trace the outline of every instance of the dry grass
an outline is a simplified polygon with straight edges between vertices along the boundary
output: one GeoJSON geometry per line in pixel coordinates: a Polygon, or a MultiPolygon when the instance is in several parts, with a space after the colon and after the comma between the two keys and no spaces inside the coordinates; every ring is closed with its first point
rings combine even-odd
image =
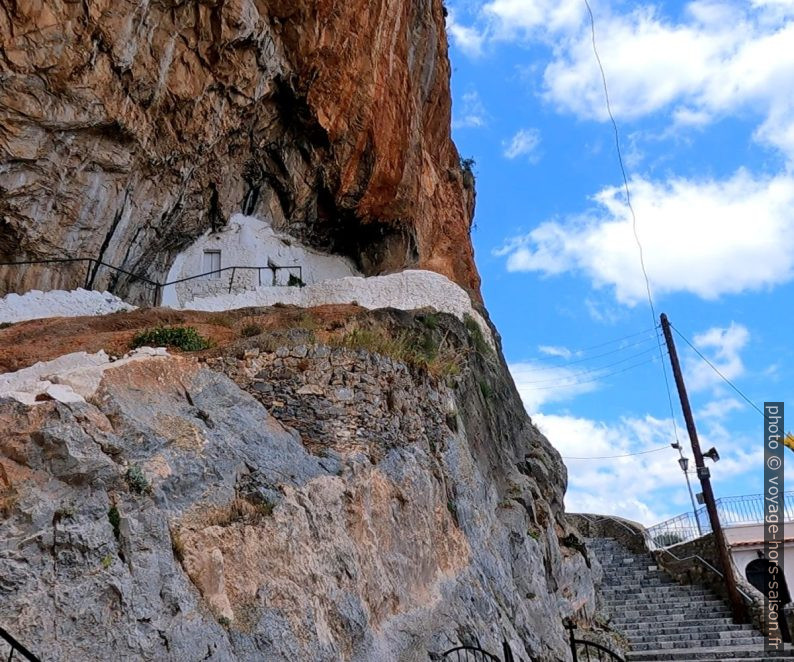
{"type": "Polygon", "coordinates": [[[368,328],[355,328],[340,335],[335,335],[328,338],[328,345],[354,350],[362,350],[388,357],[406,364],[420,368],[437,378],[459,374],[463,359],[463,352],[455,349],[446,342],[447,335],[439,342],[435,341],[432,335],[406,331],[391,332],[379,327],[374,329],[368,328]]]}
{"type": "Polygon", "coordinates": [[[239,497],[234,499],[228,505],[211,507],[203,515],[204,526],[218,526],[225,527],[235,523],[256,524],[272,514],[273,504],[265,502],[255,503],[239,497]]]}
{"type": "Polygon", "coordinates": [[[5,469],[4,465],[0,462],[0,512],[6,519],[18,502],[18,494],[16,489],[9,478],[5,469]]]}

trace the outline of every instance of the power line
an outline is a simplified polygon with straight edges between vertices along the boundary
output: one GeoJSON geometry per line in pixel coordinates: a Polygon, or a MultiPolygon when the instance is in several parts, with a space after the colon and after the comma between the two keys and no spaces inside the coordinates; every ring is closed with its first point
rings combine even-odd
{"type": "Polygon", "coordinates": [[[521,382],[524,384],[529,384],[544,383],[552,381],[557,381],[561,379],[568,379],[583,375],[596,373],[619,364],[627,362],[656,351],[656,347],[653,347],[637,353],[614,362],[590,369],[574,372],[564,376],[560,376],[560,375],[546,379],[527,381],[521,382]]]}
{"type": "Polygon", "coordinates": [[[753,402],[732,382],[707,358],[671,323],[670,325],[675,331],[684,341],[704,362],[738,394],[759,413],[764,415],[764,412],[753,402]]]}
{"type": "Polygon", "coordinates": [[[556,362],[548,361],[542,358],[537,359],[537,361],[547,363],[551,366],[558,367],[565,367],[609,356],[622,351],[636,347],[654,339],[653,335],[630,344],[605,352],[595,355],[585,357],[570,361],[556,362]]]}
{"type": "Polygon", "coordinates": [[[626,372],[634,368],[640,367],[647,364],[655,361],[655,358],[651,358],[626,367],[621,370],[616,371],[590,379],[570,382],[563,382],[549,386],[531,387],[531,390],[546,390],[564,387],[577,386],[598,381],[602,379],[626,372]]]}
{"type": "Polygon", "coordinates": [[[571,460],[598,460],[613,459],[637,456],[666,450],[669,446],[665,445],[665,446],[653,449],[620,455],[606,456],[581,457],[561,456],[562,459],[571,460]]]}
{"type": "MultiPolygon", "coordinates": [[[[607,110],[614,132],[615,144],[625,191],[627,205],[631,214],[633,235],[639,251],[640,264],[645,282],[647,296],[654,326],[657,326],[655,308],[649,279],[645,265],[643,248],[638,234],[636,214],[631,201],[630,189],[622,155],[619,132],[617,124],[612,111],[606,75],[598,50],[596,41],[595,20],[589,0],[584,0],[590,20],[592,47],[601,75],[607,110]]],[[[657,335],[657,343],[671,415],[676,442],[679,443],[668,377],[664,362],[664,355],[661,342],[657,335]]]]}
{"type": "Polygon", "coordinates": [[[608,345],[649,333],[656,330],[656,325],[655,327],[646,329],[633,333],[611,340],[606,341],[598,344],[587,347],[581,348],[576,351],[581,352],[588,351],[592,349],[596,349],[608,345]]]}

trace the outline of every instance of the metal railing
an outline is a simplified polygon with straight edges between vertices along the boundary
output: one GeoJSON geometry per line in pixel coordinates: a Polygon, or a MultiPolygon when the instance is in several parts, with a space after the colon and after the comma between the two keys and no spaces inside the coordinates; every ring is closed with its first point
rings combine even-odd
{"type": "MultiPolygon", "coordinates": [[[[441,654],[441,660],[444,662],[516,662],[511,649],[507,641],[503,641],[503,660],[497,656],[483,649],[477,645],[464,645],[453,648],[441,654]]],[[[430,659],[434,659],[432,655],[430,659]]]]}
{"type": "MultiPolygon", "coordinates": [[[[704,506],[693,513],[684,513],[648,528],[647,533],[653,544],[652,549],[661,549],[693,540],[712,531],[706,507],[704,506]]],[[[716,500],[717,510],[722,527],[728,528],[745,524],[759,524],[764,522],[764,507],[762,495],[747,495],[732,497],[723,497],[716,500]]],[[[794,492],[784,492],[784,522],[794,522],[794,492]]]]}
{"type": "Polygon", "coordinates": [[[15,658],[15,652],[26,659],[30,662],[41,662],[39,658],[37,657],[18,641],[9,633],[0,626],[0,637],[10,645],[10,651],[9,655],[6,659],[7,662],[12,662],[15,658]]]}
{"type": "Polygon", "coordinates": [[[595,660],[599,662],[625,662],[624,658],[604,645],[583,639],[577,639],[575,636],[576,625],[570,621],[563,624],[569,632],[569,640],[573,662],[579,662],[580,658],[584,662],[591,662],[595,660]]]}
{"type": "MultiPolygon", "coordinates": [[[[681,562],[693,560],[697,561],[724,581],[724,576],[722,572],[702,557],[696,554],[694,554],[684,557],[679,557],[668,549],[657,547],[651,538],[647,529],[638,530],[629,526],[619,518],[611,516],[603,516],[596,518],[587,514],[579,513],[578,515],[587,521],[592,524],[607,520],[611,521],[621,526],[634,536],[638,536],[644,540],[645,547],[650,551],[655,551],[660,554],[666,554],[671,557],[674,561],[681,562]]],[[[739,593],[748,605],[752,605],[754,601],[752,597],[740,587],[736,587],[739,593]]]]}
{"type": "MultiPolygon", "coordinates": [[[[179,279],[162,283],[93,258],[52,258],[43,260],[33,260],[10,262],[0,262],[0,267],[15,267],[31,265],[70,264],[86,263],[87,267],[83,285],[83,289],[92,289],[100,267],[108,268],[115,273],[127,276],[131,281],[140,283],[147,287],[152,288],[152,306],[158,306],[164,288],[230,271],[228,293],[232,293],[235,277],[238,271],[257,271],[258,286],[262,287],[262,272],[270,271],[272,275],[271,285],[277,285],[277,273],[283,270],[288,272],[289,278],[287,285],[293,284],[300,287],[304,287],[302,265],[282,266],[278,265],[256,266],[232,266],[210,271],[179,279]]],[[[110,292],[114,291],[111,285],[110,292]]]]}

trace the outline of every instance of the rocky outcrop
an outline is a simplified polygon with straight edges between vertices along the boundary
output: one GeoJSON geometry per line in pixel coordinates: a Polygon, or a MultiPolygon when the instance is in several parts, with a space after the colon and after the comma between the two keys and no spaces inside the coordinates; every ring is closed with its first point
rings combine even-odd
{"type": "MultiPolygon", "coordinates": [[[[479,283],[468,238],[474,203],[472,175],[463,172],[450,135],[449,66],[441,0],[379,0],[341,3],[328,0],[211,0],[150,2],[145,0],[34,0],[0,5],[0,261],[81,256],[104,260],[131,273],[162,281],[176,254],[205,230],[223,225],[234,211],[257,216],[311,245],[352,257],[366,275],[414,266],[441,272],[479,298],[479,283]]],[[[142,296],[139,282],[101,266],[80,264],[58,269],[35,267],[0,269],[0,292],[85,286],[107,289],[134,301],[142,296]]]]}
{"type": "Polygon", "coordinates": [[[377,311],[357,315],[354,328],[342,328],[332,337],[310,320],[213,350],[202,361],[178,356],[143,356],[108,364],[105,358],[92,359],[91,380],[74,373],[59,378],[40,365],[33,376],[76,389],[83,398],[36,397],[33,402],[0,397],[1,532],[0,536],[0,623],[50,660],[424,660],[461,642],[477,641],[496,652],[506,638],[519,658],[550,662],[569,659],[561,618],[592,609],[593,579],[580,542],[562,518],[565,471],[559,457],[526,416],[500,357],[483,340],[475,324],[468,327],[450,315],[377,311]]]}

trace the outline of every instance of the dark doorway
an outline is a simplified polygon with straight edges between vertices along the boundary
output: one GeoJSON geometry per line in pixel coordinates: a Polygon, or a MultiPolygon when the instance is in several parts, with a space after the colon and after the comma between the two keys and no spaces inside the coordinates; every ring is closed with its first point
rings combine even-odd
{"type": "MultiPolygon", "coordinates": [[[[762,558],[751,561],[745,568],[745,575],[750,584],[762,593],[766,595],[766,587],[768,582],[772,577],[771,571],[772,567],[779,568],[775,562],[762,558]]],[[[784,573],[779,569],[775,575],[780,585],[780,609],[779,613],[781,626],[781,633],[785,642],[791,642],[791,637],[786,620],[783,616],[783,607],[792,601],[791,600],[784,573]]]]}

